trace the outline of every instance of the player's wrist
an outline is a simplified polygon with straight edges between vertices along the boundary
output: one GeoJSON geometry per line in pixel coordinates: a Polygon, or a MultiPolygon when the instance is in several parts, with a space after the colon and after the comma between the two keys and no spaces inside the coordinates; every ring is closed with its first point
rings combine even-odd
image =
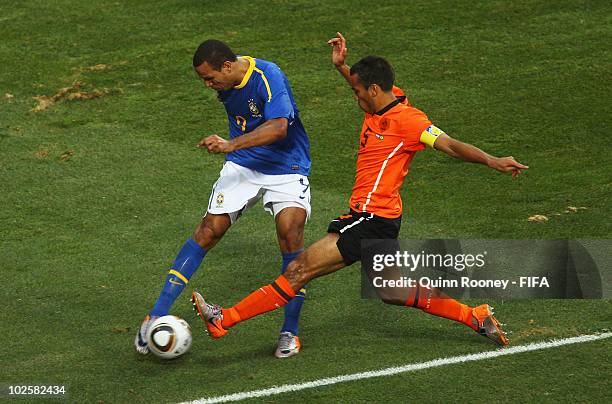
{"type": "Polygon", "coordinates": [[[486,156],[485,157],[485,164],[489,167],[496,170],[499,170],[499,164],[500,158],[488,155],[486,156]]]}
{"type": "Polygon", "coordinates": [[[238,146],[236,142],[236,139],[232,139],[228,141],[227,152],[228,153],[230,153],[236,151],[238,148],[238,146]]]}

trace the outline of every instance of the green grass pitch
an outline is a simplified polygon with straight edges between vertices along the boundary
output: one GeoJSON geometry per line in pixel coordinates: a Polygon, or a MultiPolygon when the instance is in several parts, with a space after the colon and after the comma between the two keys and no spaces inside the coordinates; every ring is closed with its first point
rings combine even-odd
{"type": "MultiPolygon", "coordinates": [[[[493,347],[461,325],[360,297],[358,265],[311,283],[301,323],[302,354],[281,362],[271,356],[283,314],[279,311],[240,325],[222,341],[210,341],[191,312],[186,292],[172,310],[194,327],[194,344],[186,356],[170,363],[136,355],[132,346],[135,329],[158,295],[168,266],[200,218],[223,160],[193,147],[202,136],[227,133],[224,109],[195,77],[191,67],[192,52],[203,39],[214,37],[226,41],[239,53],[275,61],[288,74],[312,144],[313,215],[305,230],[308,245],[324,234],[328,221],[345,211],[352,184],[362,114],[345,83],[331,65],[327,40],[340,30],[348,37],[349,64],[370,53],[385,56],[395,66],[397,81],[414,104],[451,135],[498,155],[512,155],[532,168],[516,181],[480,166],[465,164],[429,150],[417,155],[402,191],[405,209],[401,238],[609,239],[611,235],[610,174],[612,6],[607,1],[391,1],[387,2],[278,0],[266,1],[20,1],[4,0],[0,4],[0,384],[66,384],[71,402],[178,402],[489,350],[493,347]],[[547,223],[526,220],[535,214],[548,216],[547,223]],[[568,205],[587,208],[566,213],[568,205]]],[[[612,341],[608,340],[260,398],[263,402],[318,402],[609,401],[612,387],[612,341]]],[[[281,262],[271,218],[258,207],[247,213],[208,256],[190,285],[204,290],[215,302],[229,304],[276,276],[281,262]]],[[[572,301],[492,301],[516,345],[604,331],[612,325],[612,303],[608,300],[572,301]]],[[[605,280],[610,281],[610,268],[603,268],[605,280]]]]}

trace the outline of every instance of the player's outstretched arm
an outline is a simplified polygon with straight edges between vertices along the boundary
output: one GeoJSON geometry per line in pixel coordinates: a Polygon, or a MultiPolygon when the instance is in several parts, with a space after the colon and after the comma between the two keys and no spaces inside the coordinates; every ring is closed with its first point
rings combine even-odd
{"type": "Polygon", "coordinates": [[[513,177],[516,177],[521,171],[529,168],[528,166],[518,163],[512,156],[504,157],[494,157],[474,146],[454,139],[446,134],[441,134],[436,140],[434,144],[435,148],[455,158],[470,162],[487,165],[487,166],[503,173],[511,172],[513,177]]]}
{"type": "Polygon", "coordinates": [[[267,121],[252,131],[243,135],[237,137],[231,140],[224,139],[217,135],[212,135],[204,138],[195,146],[201,148],[205,148],[212,153],[230,153],[237,150],[258,146],[266,145],[285,138],[287,134],[288,122],[287,118],[275,118],[267,121]]]}
{"type": "Polygon", "coordinates": [[[350,68],[345,62],[347,53],[346,40],[343,35],[339,32],[337,32],[336,36],[328,41],[327,43],[332,46],[332,62],[336,68],[349,84],[350,86],[350,68]]]}

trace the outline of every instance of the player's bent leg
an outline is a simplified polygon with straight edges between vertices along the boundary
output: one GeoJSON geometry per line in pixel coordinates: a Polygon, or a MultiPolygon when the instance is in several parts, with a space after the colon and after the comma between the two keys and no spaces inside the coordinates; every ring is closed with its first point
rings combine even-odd
{"type": "MultiPolygon", "coordinates": [[[[277,235],[282,258],[281,274],[284,274],[288,265],[300,255],[303,250],[304,236],[304,227],[307,216],[307,212],[304,208],[285,203],[286,204],[274,204],[273,209],[275,217],[277,235]],[[280,211],[277,211],[277,205],[283,205],[280,211]]],[[[274,354],[277,358],[287,358],[298,354],[301,348],[301,342],[299,338],[299,318],[304,301],[306,292],[306,285],[297,292],[295,297],[284,306],[284,320],[280,332],[276,348],[274,354]]]]}
{"type": "MultiPolygon", "coordinates": [[[[387,304],[406,306],[420,309],[426,313],[460,322],[468,326],[480,334],[502,346],[509,344],[505,333],[501,330],[501,325],[493,316],[492,308],[486,304],[473,308],[461,303],[435,288],[426,288],[418,285],[412,288],[386,287],[373,287],[377,294],[382,301],[387,304]]],[[[402,272],[396,267],[391,266],[375,272],[372,268],[366,268],[365,273],[372,285],[375,277],[381,277],[386,280],[399,280],[402,272]]]]}
{"type": "Polygon", "coordinates": [[[258,289],[234,306],[227,309],[221,309],[220,321],[214,310],[207,310],[208,306],[216,307],[212,304],[207,304],[194,293],[192,300],[199,315],[203,312],[203,318],[209,331],[212,334],[209,324],[212,318],[216,327],[219,323],[222,330],[215,330],[215,335],[223,336],[228,329],[241,322],[258,315],[271,311],[288,303],[305,284],[312,279],[335,271],[345,266],[343,259],[336,245],[338,234],[328,234],[310,247],[289,264],[284,275],[279,276],[274,282],[258,289]]]}
{"type": "Polygon", "coordinates": [[[229,215],[225,214],[218,215],[212,214],[207,214],[196,228],[192,237],[187,240],[179,252],[172,265],[158,299],[152,309],[143,320],[136,336],[134,344],[137,351],[142,354],[148,354],[148,344],[146,340],[146,334],[152,321],[161,316],[167,315],[170,309],[193,275],[197,270],[209,249],[213,247],[223,236],[231,224],[229,215]]]}
{"type": "Polygon", "coordinates": [[[168,314],[171,307],[199,267],[208,251],[216,245],[231,225],[230,219],[228,214],[206,214],[195,230],[191,238],[186,241],[173,263],[167,277],[166,281],[159,298],[150,313],[153,316],[163,316],[168,314]]]}

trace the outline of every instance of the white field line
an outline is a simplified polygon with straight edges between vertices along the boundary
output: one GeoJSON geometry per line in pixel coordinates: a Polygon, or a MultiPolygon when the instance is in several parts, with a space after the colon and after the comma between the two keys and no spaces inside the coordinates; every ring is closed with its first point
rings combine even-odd
{"type": "Polygon", "coordinates": [[[242,400],[251,398],[272,396],[278,394],[358,380],[393,375],[453,364],[476,361],[520,353],[552,348],[567,345],[601,340],[612,337],[612,333],[603,333],[595,335],[585,335],[530,344],[466,355],[435,359],[430,361],[372,371],[344,375],[295,384],[290,384],[263,389],[236,393],[220,396],[205,398],[183,403],[189,404],[217,403],[242,400]]]}

